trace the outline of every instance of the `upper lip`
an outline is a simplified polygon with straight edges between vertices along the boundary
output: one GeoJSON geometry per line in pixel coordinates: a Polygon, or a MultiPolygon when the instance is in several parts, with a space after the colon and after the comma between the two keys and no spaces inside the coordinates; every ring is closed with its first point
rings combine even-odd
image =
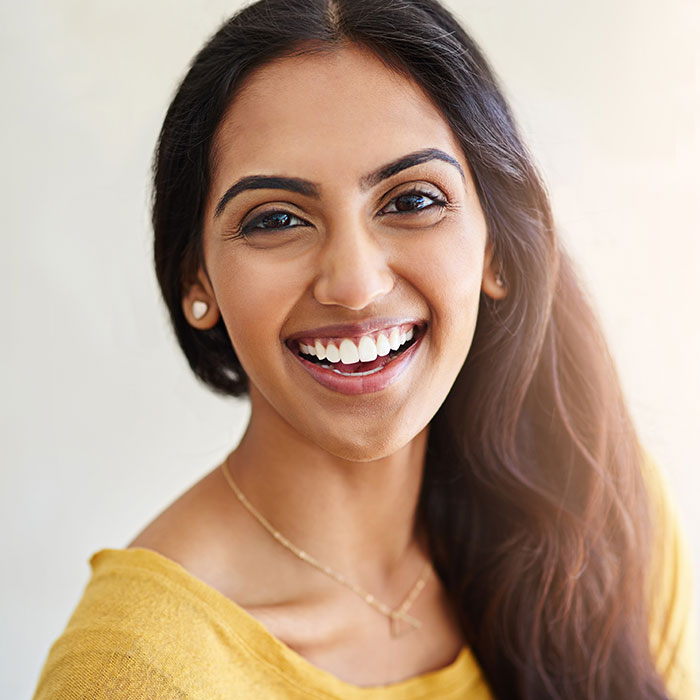
{"type": "Polygon", "coordinates": [[[316,338],[333,337],[357,337],[397,326],[412,323],[416,325],[424,325],[425,322],[414,317],[397,317],[393,318],[374,318],[347,324],[340,324],[328,325],[304,330],[286,337],[288,341],[312,337],[316,338]]]}

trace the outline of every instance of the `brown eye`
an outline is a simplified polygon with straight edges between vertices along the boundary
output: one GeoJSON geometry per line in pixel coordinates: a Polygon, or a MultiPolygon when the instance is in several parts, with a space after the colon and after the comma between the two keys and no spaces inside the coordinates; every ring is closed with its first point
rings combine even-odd
{"type": "Polygon", "coordinates": [[[401,195],[396,200],[396,207],[398,211],[406,211],[418,209],[422,209],[431,205],[426,202],[431,201],[422,195],[414,194],[401,195]]]}
{"type": "Polygon", "coordinates": [[[442,208],[447,205],[447,201],[434,194],[420,191],[411,191],[399,195],[390,201],[388,205],[382,209],[381,214],[410,213],[420,212],[435,207],[442,208]]]}
{"type": "Polygon", "coordinates": [[[250,222],[245,224],[241,228],[242,235],[248,235],[259,232],[274,231],[293,228],[308,225],[308,223],[299,217],[283,210],[264,212],[250,222]]]}
{"type": "Polygon", "coordinates": [[[263,228],[279,228],[288,225],[292,218],[287,212],[274,212],[274,213],[267,215],[258,222],[258,227],[263,228]]]}

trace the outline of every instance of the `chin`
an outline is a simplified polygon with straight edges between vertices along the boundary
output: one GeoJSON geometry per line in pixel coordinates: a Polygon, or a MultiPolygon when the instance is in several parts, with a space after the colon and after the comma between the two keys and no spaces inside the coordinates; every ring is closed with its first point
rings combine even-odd
{"type": "Polygon", "coordinates": [[[338,458],[352,462],[363,463],[377,461],[395,454],[404,448],[422,432],[422,426],[418,426],[415,431],[390,431],[384,426],[382,430],[373,429],[364,433],[355,429],[351,434],[347,432],[332,434],[326,433],[322,435],[316,434],[306,436],[322,449],[338,458]]]}

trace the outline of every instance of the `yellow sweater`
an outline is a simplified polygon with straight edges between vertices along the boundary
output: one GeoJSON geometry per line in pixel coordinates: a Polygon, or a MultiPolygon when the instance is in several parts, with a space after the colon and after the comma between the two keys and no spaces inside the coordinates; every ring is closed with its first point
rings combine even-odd
{"type": "MultiPolygon", "coordinates": [[[[54,643],[40,677],[35,700],[165,700],[283,699],[402,700],[492,700],[489,690],[471,653],[465,648],[453,663],[442,669],[391,685],[367,688],[349,684],[312,665],[269,633],[262,624],[235,603],[162,555],[145,549],[103,550],[91,557],[92,577],[63,635],[54,643]]],[[[661,519],[674,525],[665,529],[657,570],[662,577],[657,581],[651,639],[657,666],[666,681],[671,697],[681,700],[697,700],[693,676],[697,661],[693,644],[689,574],[673,517],[662,499],[661,519]]]]}
{"type": "Polygon", "coordinates": [[[61,699],[138,700],[298,699],[388,700],[397,699],[473,698],[479,700],[490,698],[472,656],[465,649],[448,668],[384,688],[362,688],[348,684],[317,668],[270,634],[259,622],[239,606],[167,558],[146,549],[102,550],[92,557],[93,576],[63,636],[54,644],[40,679],[35,700],[61,699]]]}

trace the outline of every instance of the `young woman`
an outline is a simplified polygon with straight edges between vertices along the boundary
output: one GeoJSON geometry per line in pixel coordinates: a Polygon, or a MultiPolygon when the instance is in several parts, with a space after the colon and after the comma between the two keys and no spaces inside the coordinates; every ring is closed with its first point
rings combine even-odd
{"type": "Polygon", "coordinates": [[[260,0],[230,19],[198,54],[168,110],[156,153],[153,215],[157,275],[181,345],[194,372],[215,391],[251,397],[251,418],[243,439],[229,457],[154,520],[126,549],[101,551],[92,559],[93,577],[65,633],[52,648],[36,698],[373,698],[691,698],[692,686],[684,563],[658,481],[637,440],[600,330],[555,233],[546,194],[485,59],[451,15],[433,0],[260,0]]]}

